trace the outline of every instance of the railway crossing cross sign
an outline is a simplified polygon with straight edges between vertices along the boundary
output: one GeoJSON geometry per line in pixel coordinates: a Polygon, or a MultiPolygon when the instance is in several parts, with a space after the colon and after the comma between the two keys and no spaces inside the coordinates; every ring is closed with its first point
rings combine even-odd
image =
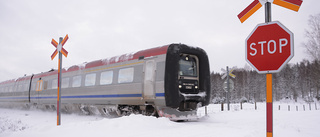
{"type": "Polygon", "coordinates": [[[57,94],[57,124],[58,126],[61,125],[61,113],[60,109],[61,103],[61,78],[62,60],[62,53],[66,58],[68,54],[68,53],[63,47],[66,42],[68,39],[69,38],[67,34],[64,38],[60,37],[59,39],[59,43],[58,43],[53,39],[52,38],[51,44],[57,48],[51,56],[52,61],[59,52],[58,67],[58,77],[57,94]]]}
{"type": "Polygon", "coordinates": [[[62,41],[63,42],[59,41],[60,42],[59,44],[53,39],[52,38],[51,44],[57,48],[51,56],[52,61],[53,60],[59,51],[60,52],[66,57],[67,57],[68,53],[63,47],[66,42],[68,39],[69,38],[67,34],[62,41]]]}
{"type": "MultiPolygon", "coordinates": [[[[237,77],[232,73],[234,69],[234,68],[235,67],[231,68],[231,70],[226,70],[222,68],[221,71],[223,72],[223,76],[221,76],[222,79],[226,78],[228,75],[232,77],[233,78],[237,77]]],[[[227,69],[228,69],[228,68],[227,67],[227,69]]]]}
{"type": "Polygon", "coordinates": [[[284,26],[278,21],[273,21],[275,22],[271,22],[260,24],[258,24],[248,37],[246,40],[246,45],[245,49],[246,57],[247,62],[259,73],[275,73],[280,72],[283,67],[292,59],[294,55],[293,38],[293,33],[284,26]]]}
{"type": "Polygon", "coordinates": [[[244,9],[239,15],[238,13],[238,17],[241,23],[242,23],[246,20],[259,9],[266,3],[269,2],[285,8],[298,12],[301,5],[303,1],[301,0],[254,0],[251,4],[244,9]]]}

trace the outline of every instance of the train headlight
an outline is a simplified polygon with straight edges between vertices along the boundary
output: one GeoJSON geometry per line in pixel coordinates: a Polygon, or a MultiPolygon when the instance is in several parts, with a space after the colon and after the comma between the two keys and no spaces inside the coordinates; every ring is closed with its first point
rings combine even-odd
{"type": "Polygon", "coordinates": [[[182,88],[182,85],[179,85],[179,88],[182,88]]]}
{"type": "Polygon", "coordinates": [[[195,89],[198,89],[198,86],[195,86],[195,89]]]}

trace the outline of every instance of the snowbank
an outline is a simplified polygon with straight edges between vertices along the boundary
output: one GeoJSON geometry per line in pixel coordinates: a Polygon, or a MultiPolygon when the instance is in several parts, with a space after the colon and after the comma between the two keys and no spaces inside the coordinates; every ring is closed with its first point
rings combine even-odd
{"type": "MultiPolygon", "coordinates": [[[[98,116],[85,116],[73,114],[62,114],[62,126],[56,126],[56,112],[45,112],[38,110],[17,110],[0,108],[0,137],[38,137],[42,136],[49,137],[65,136],[86,137],[103,137],[110,136],[115,137],[134,136],[145,137],[149,136],[162,137],[180,136],[187,137],[192,137],[196,136],[207,137],[217,136],[222,137],[266,137],[265,127],[266,123],[264,103],[258,103],[258,110],[251,109],[233,109],[230,111],[219,111],[220,104],[210,105],[208,108],[209,116],[201,118],[197,121],[187,122],[173,122],[165,118],[158,118],[139,115],[132,115],[119,118],[115,118],[111,119],[98,116]]],[[[274,136],[307,137],[318,137],[320,133],[318,129],[320,125],[320,110],[304,111],[278,111],[274,110],[274,136]]],[[[201,109],[199,114],[204,115],[204,109],[201,109]]],[[[246,106],[244,107],[251,107],[252,103],[246,106]]],[[[237,108],[237,106],[232,107],[237,108]]]]}

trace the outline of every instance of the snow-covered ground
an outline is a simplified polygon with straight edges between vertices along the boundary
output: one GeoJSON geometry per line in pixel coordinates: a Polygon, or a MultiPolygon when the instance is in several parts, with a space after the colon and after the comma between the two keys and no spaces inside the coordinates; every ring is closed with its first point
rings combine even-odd
{"type": "MultiPolygon", "coordinates": [[[[240,109],[240,104],[232,104],[229,111],[220,111],[221,104],[213,104],[208,106],[208,116],[202,118],[197,121],[185,122],[173,122],[166,118],[158,118],[139,115],[132,115],[119,118],[115,118],[111,119],[98,116],[86,116],[74,114],[62,114],[62,126],[56,126],[56,113],[52,112],[37,110],[26,110],[8,109],[0,108],[0,137],[89,137],[126,137],[130,136],[149,137],[169,137],[173,136],[190,137],[200,136],[203,137],[266,137],[266,118],[265,103],[257,103],[257,110],[254,109],[254,104],[243,104],[243,110],[240,109]]],[[[312,110],[309,109],[309,106],[305,106],[305,112],[303,109],[303,104],[297,103],[285,104],[287,103],[274,103],[274,137],[320,137],[320,109],[318,104],[318,110],[315,110],[315,105],[311,104],[312,110]],[[287,111],[290,104],[291,110],[287,111]],[[299,111],[296,111],[296,106],[298,106],[299,111]],[[278,105],[282,107],[278,111],[278,105]]],[[[204,116],[204,108],[199,110],[199,115],[204,116]]]]}

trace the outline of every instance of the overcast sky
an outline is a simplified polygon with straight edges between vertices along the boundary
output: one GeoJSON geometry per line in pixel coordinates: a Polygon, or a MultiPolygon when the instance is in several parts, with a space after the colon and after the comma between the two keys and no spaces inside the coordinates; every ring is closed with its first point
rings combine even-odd
{"type": "MultiPolygon", "coordinates": [[[[180,43],[203,48],[207,53],[209,57],[211,70],[217,72],[221,72],[221,68],[236,66],[240,68],[245,66],[246,62],[245,57],[245,40],[258,23],[264,23],[264,6],[242,24],[236,16],[254,0],[144,0],[143,0],[0,0],[0,81],[17,78],[25,74],[29,75],[47,71],[58,66],[57,57],[52,61],[50,57],[55,49],[51,44],[52,38],[58,41],[59,37],[63,37],[68,33],[69,39],[64,47],[69,53],[68,57],[63,59],[63,66],[65,68],[85,62],[106,58],[173,43],[180,43]]],[[[302,4],[299,12],[292,11],[276,5],[272,5],[272,20],[279,21],[294,33],[295,56],[289,63],[297,63],[307,57],[301,43],[306,41],[305,34],[305,30],[308,29],[308,20],[310,15],[314,15],[320,13],[320,0],[305,0],[302,4]]]]}

